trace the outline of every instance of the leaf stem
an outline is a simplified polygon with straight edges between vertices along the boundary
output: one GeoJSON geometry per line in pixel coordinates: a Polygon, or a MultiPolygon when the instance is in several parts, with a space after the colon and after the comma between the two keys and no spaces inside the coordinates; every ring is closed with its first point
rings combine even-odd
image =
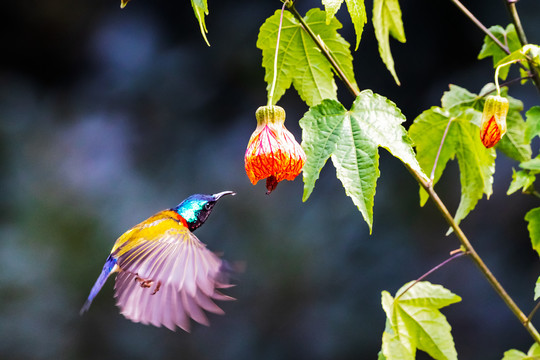
{"type": "MultiPolygon", "coordinates": [[[[427,180],[424,176],[413,169],[408,164],[404,164],[411,174],[422,187],[426,190],[447,223],[452,227],[464,250],[462,250],[468,254],[484,276],[503,300],[507,306],[514,314],[536,342],[540,345],[540,334],[534,326],[529,322],[527,317],[508,294],[477,253],[440,198],[433,188],[431,181],[427,180]]],[[[334,68],[338,76],[344,83],[352,94],[357,97],[360,93],[359,90],[349,81],[337,62],[335,60],[329,50],[318,36],[316,36],[295,8],[294,3],[289,2],[288,7],[296,19],[302,24],[303,28],[311,37],[315,43],[334,68]]],[[[505,49],[509,52],[510,51],[495,38],[494,41],[505,49]]],[[[486,28],[486,34],[491,37],[493,35],[486,28]]],[[[457,0],[451,0],[457,4],[462,4],[457,0]]]]}
{"type": "Polygon", "coordinates": [[[449,128],[453,120],[453,118],[449,120],[442,137],[436,156],[432,169],[430,176],[430,181],[433,183],[435,175],[436,169],[440,155],[443,146],[449,130],[449,128]]]}
{"type": "MultiPolygon", "coordinates": [[[[520,18],[516,7],[515,0],[505,0],[506,5],[512,19],[512,21],[516,29],[517,34],[519,39],[522,46],[524,46],[528,44],[527,38],[520,20],[520,18]]],[[[538,91],[540,92],[540,76],[539,69],[536,67],[531,59],[528,60],[531,75],[532,73],[532,79],[538,91]]]]}
{"type": "Polygon", "coordinates": [[[289,1],[287,5],[289,10],[291,11],[294,16],[301,24],[303,28],[308,34],[316,44],[333,68],[336,74],[341,81],[345,84],[347,88],[355,97],[359,95],[360,91],[349,80],[339,65],[326,45],[318,35],[316,35],[296,9],[293,2],[289,1]]]}
{"type": "Polygon", "coordinates": [[[447,259],[441,263],[437,265],[421,276],[417,279],[409,286],[394,299],[396,300],[403,295],[419,282],[421,281],[431,274],[439,269],[453,260],[466,254],[468,254],[462,250],[460,248],[457,253],[455,253],[452,255],[447,259]]]}
{"type": "Polygon", "coordinates": [[[273,72],[273,78],[270,93],[269,93],[267,105],[269,106],[273,105],[273,97],[277,80],[277,69],[279,49],[280,38],[283,20],[283,15],[285,7],[289,1],[290,0],[285,0],[282,7],[281,12],[280,21],[278,29],[275,54],[273,72]]]}

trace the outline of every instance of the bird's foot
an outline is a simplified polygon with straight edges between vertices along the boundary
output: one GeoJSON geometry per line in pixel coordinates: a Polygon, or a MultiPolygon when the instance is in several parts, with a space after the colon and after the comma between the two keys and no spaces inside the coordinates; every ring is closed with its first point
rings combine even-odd
{"type": "MultiPolygon", "coordinates": [[[[139,282],[141,287],[144,288],[149,288],[153,285],[154,281],[149,279],[146,279],[146,280],[136,275],[135,280],[139,282]]],[[[158,281],[158,282],[151,295],[155,295],[160,289],[161,285],[161,281],[158,281]]]]}

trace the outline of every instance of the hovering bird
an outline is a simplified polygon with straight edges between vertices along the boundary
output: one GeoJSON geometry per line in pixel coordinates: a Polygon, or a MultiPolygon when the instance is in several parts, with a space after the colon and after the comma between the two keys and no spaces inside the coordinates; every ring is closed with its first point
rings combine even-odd
{"type": "Polygon", "coordinates": [[[232,270],[230,266],[207,248],[192,232],[205,222],[219,199],[226,195],[236,195],[230,190],[211,195],[196,194],[189,197],[174,208],[161,211],[127,231],[117,239],[99,277],[92,288],[88,298],[81,310],[81,314],[88,310],[93,300],[111,274],[117,272],[115,287],[115,297],[122,314],[130,320],[159,327],[163,325],[175,332],[177,326],[186,331],[190,331],[190,319],[205,325],[210,325],[203,310],[223,315],[223,311],[212,300],[235,300],[216,290],[230,287],[229,276],[232,270]]]}

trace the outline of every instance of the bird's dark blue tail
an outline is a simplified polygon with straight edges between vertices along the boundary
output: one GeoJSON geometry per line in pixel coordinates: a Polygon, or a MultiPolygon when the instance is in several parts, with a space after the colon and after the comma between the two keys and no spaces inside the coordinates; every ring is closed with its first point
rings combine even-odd
{"type": "Polygon", "coordinates": [[[99,292],[104,284],[116,265],[117,260],[111,256],[109,256],[104,264],[103,269],[100,275],[93,286],[87,300],[86,301],[80,311],[81,315],[88,310],[92,302],[95,297],[99,292]]]}

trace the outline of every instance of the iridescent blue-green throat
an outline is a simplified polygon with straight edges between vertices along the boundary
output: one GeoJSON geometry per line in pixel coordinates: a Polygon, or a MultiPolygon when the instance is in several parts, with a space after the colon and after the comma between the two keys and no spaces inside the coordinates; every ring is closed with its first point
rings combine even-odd
{"type": "Polygon", "coordinates": [[[232,191],[224,191],[219,193],[211,195],[199,194],[195,194],[188,197],[172,210],[175,211],[186,220],[189,230],[193,231],[203,224],[209,216],[218,200],[225,195],[235,195],[236,193],[232,191]]]}

